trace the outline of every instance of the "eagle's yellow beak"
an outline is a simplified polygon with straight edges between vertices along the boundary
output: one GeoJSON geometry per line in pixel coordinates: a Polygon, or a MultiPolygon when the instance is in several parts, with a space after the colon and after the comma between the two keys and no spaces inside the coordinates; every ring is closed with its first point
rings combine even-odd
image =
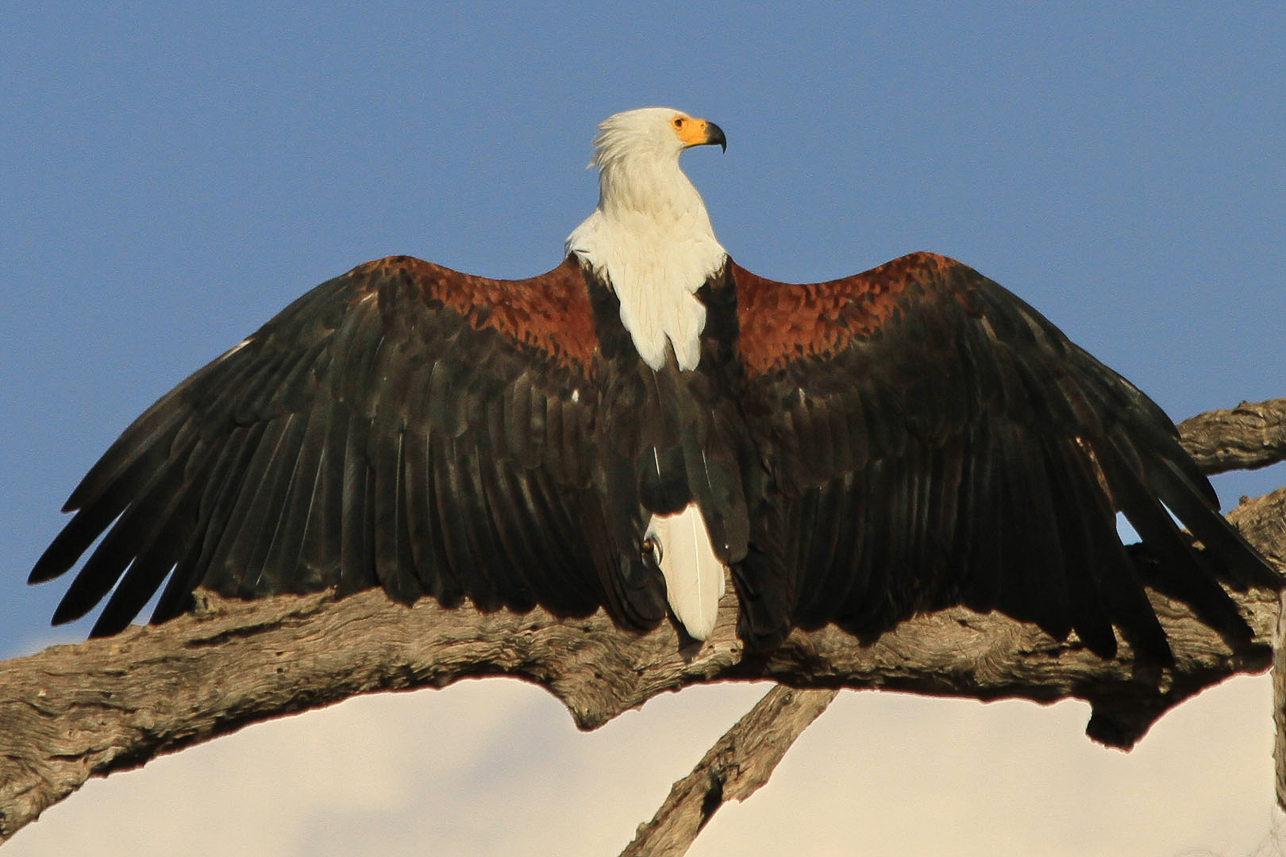
{"type": "Polygon", "coordinates": [[[715,144],[720,145],[722,150],[726,152],[726,139],[722,130],[714,123],[680,114],[675,116],[671,121],[671,125],[676,135],[685,147],[715,144]]]}

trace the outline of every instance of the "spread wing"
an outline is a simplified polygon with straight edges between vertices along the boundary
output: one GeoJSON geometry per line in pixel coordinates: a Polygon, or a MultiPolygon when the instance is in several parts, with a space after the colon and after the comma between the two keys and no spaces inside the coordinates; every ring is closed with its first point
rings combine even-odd
{"type": "Polygon", "coordinates": [[[107,533],[79,572],[55,614],[55,623],[79,618],[107,597],[93,634],[110,634],[123,628],[165,583],[152,622],[184,612],[197,585],[241,598],[335,587],[341,594],[379,585],[404,603],[428,594],[451,606],[467,597],[482,609],[547,607],[560,615],[585,615],[602,605],[625,627],[651,628],[665,616],[665,594],[659,575],[637,563],[624,562],[605,522],[603,474],[594,462],[598,390],[594,382],[595,329],[585,279],[572,259],[545,275],[521,282],[474,278],[408,257],[389,257],[362,266],[307,293],[251,336],[166,394],[128,428],[75,489],[64,510],[77,512],[30,574],[34,583],[65,573],[102,533],[107,533]]]}
{"type": "Polygon", "coordinates": [[[858,634],[876,634],[915,612],[962,604],[982,612],[994,609],[1040,625],[1060,639],[1073,629],[1088,648],[1105,657],[1116,652],[1114,625],[1143,654],[1164,662],[1172,655],[1142,588],[1145,583],[1180,598],[1230,640],[1247,640],[1250,632],[1211,569],[1219,568],[1240,584],[1280,587],[1278,578],[1221,517],[1213,489],[1181,447],[1170,419],[1138,389],[1087,354],[1020,299],[966,266],[943,257],[916,253],[855,277],[799,286],[768,281],[729,263],[737,287],[741,353],[747,372],[745,410],[773,484],[751,535],[760,550],[733,573],[744,603],[742,635],[770,643],[786,631],[776,616],[808,629],[831,621],[858,634]],[[1138,532],[1151,563],[1135,564],[1118,537],[1114,514],[1119,508],[1138,532]],[[1205,544],[1200,557],[1166,509],[1205,544]]]}

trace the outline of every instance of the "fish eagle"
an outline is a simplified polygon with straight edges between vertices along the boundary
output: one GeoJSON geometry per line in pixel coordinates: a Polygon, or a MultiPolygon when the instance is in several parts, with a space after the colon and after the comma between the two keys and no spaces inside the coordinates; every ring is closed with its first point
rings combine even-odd
{"type": "Polygon", "coordinates": [[[1250,640],[1249,629],[1216,577],[1240,586],[1280,587],[1280,579],[1221,516],[1212,486],[1180,446],[1171,420],[1139,390],[1080,348],[1023,301],[961,262],[917,252],[851,277],[808,285],[774,282],[737,266],[715,237],[703,199],[679,167],[682,150],[727,142],[719,126],[672,109],[648,108],[616,114],[599,125],[592,147],[601,192],[594,212],[570,233],[560,265],[523,281],[486,279],[402,255],[369,262],[317,287],[161,398],[124,431],[73,491],[63,511],[76,513],[34,566],[32,583],[67,572],[98,541],[53,615],[55,624],[79,618],[107,599],[92,634],[118,633],[160,591],[152,622],[189,610],[197,587],[240,598],[335,589],[340,595],[378,586],[401,603],[432,596],[444,605],[585,616],[601,608],[623,629],[647,631],[672,616],[697,641],[710,635],[728,575],[739,603],[738,633],[749,647],[767,651],[794,629],[836,625],[866,640],[918,613],[955,605],[1008,614],[1110,658],[1123,637],[1141,657],[1165,664],[1173,656],[1143,586],[1176,596],[1233,644],[1250,640]],[[1117,535],[1117,510],[1138,530],[1148,561],[1136,563],[1117,535]]]}

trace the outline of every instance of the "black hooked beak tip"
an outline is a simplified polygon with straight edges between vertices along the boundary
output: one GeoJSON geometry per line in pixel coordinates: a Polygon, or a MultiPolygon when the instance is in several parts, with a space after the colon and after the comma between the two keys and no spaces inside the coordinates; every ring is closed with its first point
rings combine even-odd
{"type": "Polygon", "coordinates": [[[722,129],[717,125],[713,123],[707,122],[706,129],[706,144],[717,144],[721,146],[721,151],[726,153],[726,138],[722,129]]]}

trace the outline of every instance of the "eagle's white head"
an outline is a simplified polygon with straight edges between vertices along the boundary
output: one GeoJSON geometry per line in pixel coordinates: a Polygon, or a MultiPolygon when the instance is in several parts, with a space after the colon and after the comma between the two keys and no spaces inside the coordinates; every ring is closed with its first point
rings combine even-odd
{"type": "Polygon", "coordinates": [[[670,108],[643,108],[615,114],[598,125],[590,167],[599,169],[600,193],[597,208],[567,239],[565,252],[579,256],[615,292],[621,303],[621,319],[641,356],[653,369],[661,369],[672,352],[681,369],[694,369],[699,361],[699,336],[705,321],[705,307],[694,297],[697,290],[723,265],[727,255],[715,238],[703,200],[679,166],[680,152],[695,146],[717,144],[726,149],[725,135],[717,125],[670,108]]]}
{"type": "Polygon", "coordinates": [[[636,109],[615,114],[599,124],[593,141],[594,155],[589,166],[600,168],[621,160],[648,154],[677,163],[678,156],[684,149],[699,145],[718,144],[726,151],[726,142],[723,132],[717,125],[670,108],[654,107],[636,109]]]}

